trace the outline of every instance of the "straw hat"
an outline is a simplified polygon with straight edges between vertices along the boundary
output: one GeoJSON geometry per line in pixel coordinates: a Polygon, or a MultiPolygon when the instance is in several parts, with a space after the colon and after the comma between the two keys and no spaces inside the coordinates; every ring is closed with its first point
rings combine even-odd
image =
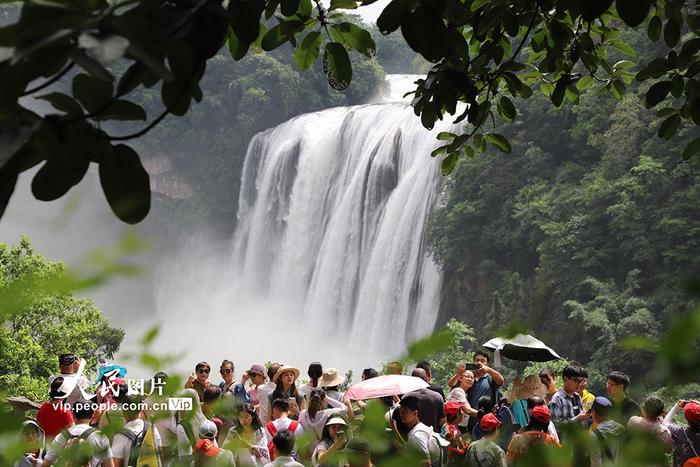
{"type": "Polygon", "coordinates": [[[532,396],[538,396],[545,399],[547,393],[547,389],[541,381],[538,375],[529,375],[516,389],[515,394],[515,398],[525,400],[532,396]]]}
{"type": "Polygon", "coordinates": [[[344,377],[340,376],[338,370],[335,368],[328,368],[323,371],[322,377],[319,381],[319,386],[323,388],[328,387],[333,387],[337,386],[341,384],[345,381],[344,377]]]}
{"type": "Polygon", "coordinates": [[[272,380],[275,384],[278,380],[279,376],[283,373],[288,371],[292,371],[295,379],[298,379],[300,375],[300,370],[294,367],[286,365],[282,365],[277,371],[274,376],[272,380]]]}

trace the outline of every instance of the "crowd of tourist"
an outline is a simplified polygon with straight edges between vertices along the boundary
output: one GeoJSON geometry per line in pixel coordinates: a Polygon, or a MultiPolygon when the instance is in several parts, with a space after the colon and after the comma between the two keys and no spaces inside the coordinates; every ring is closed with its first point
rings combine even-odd
{"type": "MultiPolygon", "coordinates": [[[[423,361],[410,371],[412,380],[422,384],[420,389],[372,400],[356,400],[343,390],[345,379],[338,371],[315,362],[308,366],[308,382],[302,382],[300,369],[277,363],[252,365],[237,380],[233,361],[225,360],[219,365],[220,380],[213,378],[211,364],[200,361],[175,398],[161,390],[170,382],[166,373],[158,373],[138,394],[125,379],[126,368],[104,363],[93,386],[82,374],[85,361],[70,353],[59,356],[60,373],[48,379],[48,396],[34,419],[24,421],[22,432],[26,453],[16,466],[82,465],[111,467],[144,466],[367,466],[390,459],[427,466],[460,465],[484,467],[514,465],[614,465],[642,439],[643,465],[700,466],[700,404],[696,401],[675,400],[668,411],[660,398],[651,394],[640,405],[629,397],[630,377],[616,370],[607,377],[607,395],[594,395],[587,389],[588,375],[584,368],[571,364],[561,371],[562,386],[557,388],[557,375],[549,370],[514,381],[506,395],[504,376],[491,366],[488,352],[477,351],[472,362],[459,365],[445,388],[433,383],[431,363],[423,361]],[[368,436],[369,414],[371,404],[385,412],[379,439],[368,436]],[[686,423],[673,424],[675,413],[682,412],[686,423]]],[[[364,369],[362,381],[378,377],[377,370],[364,369]]],[[[393,363],[386,372],[402,374],[402,366],[393,363]]]]}

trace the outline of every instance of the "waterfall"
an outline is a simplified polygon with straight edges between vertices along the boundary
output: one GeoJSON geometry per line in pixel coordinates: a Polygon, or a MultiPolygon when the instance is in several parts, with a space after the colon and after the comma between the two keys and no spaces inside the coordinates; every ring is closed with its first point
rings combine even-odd
{"type": "MultiPolygon", "coordinates": [[[[440,301],[441,276],[425,245],[426,223],[442,180],[438,161],[428,156],[438,144],[435,134],[424,129],[408,104],[395,102],[331,109],[300,116],[255,136],[249,145],[242,174],[237,227],[232,240],[230,290],[236,301],[236,308],[246,310],[275,310],[274,316],[283,316],[294,321],[320,343],[335,339],[344,355],[373,364],[401,353],[408,342],[429,333],[435,325],[440,301]]],[[[404,75],[388,81],[392,85],[385,100],[396,101],[405,92],[409,77],[404,75]]]]}

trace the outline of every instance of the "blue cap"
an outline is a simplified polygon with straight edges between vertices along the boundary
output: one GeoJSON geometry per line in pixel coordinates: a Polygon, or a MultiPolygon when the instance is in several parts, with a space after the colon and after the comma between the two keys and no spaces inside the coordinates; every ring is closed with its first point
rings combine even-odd
{"type": "Polygon", "coordinates": [[[97,379],[94,384],[99,384],[103,377],[109,373],[112,373],[113,376],[117,378],[124,378],[128,370],[124,367],[119,365],[108,363],[104,363],[100,365],[97,379]]]}
{"type": "Polygon", "coordinates": [[[594,403],[595,405],[608,408],[612,407],[612,403],[611,402],[608,398],[600,396],[599,396],[595,398],[594,403]]]}

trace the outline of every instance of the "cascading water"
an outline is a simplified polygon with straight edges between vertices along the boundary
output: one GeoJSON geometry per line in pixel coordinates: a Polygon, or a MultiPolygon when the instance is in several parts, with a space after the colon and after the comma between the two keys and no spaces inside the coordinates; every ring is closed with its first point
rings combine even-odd
{"type": "MultiPolygon", "coordinates": [[[[434,134],[424,129],[408,105],[399,102],[344,108],[336,108],[301,116],[257,135],[249,146],[243,170],[238,216],[239,223],[233,238],[231,285],[240,307],[248,310],[263,302],[268,307],[280,306],[308,329],[314,329],[318,336],[335,336],[344,343],[343,352],[365,359],[386,358],[404,349],[406,343],[433,330],[440,300],[441,276],[425,248],[426,221],[441,181],[438,162],[428,156],[437,145],[434,134]]],[[[390,81],[389,99],[398,100],[413,77],[402,75],[390,81]]]]}
{"type": "Polygon", "coordinates": [[[415,76],[400,75],[389,79],[384,95],[375,100],[384,103],[334,109],[303,115],[256,135],[249,145],[242,174],[237,226],[229,253],[212,252],[206,238],[192,238],[179,255],[162,265],[156,302],[165,320],[163,350],[191,350],[187,362],[232,357],[239,367],[268,360],[303,365],[318,359],[326,366],[360,369],[400,355],[411,340],[432,332],[440,303],[441,275],[426,251],[426,222],[440,186],[439,162],[428,155],[438,144],[434,132],[426,131],[402,96],[414,86],[415,76]],[[192,335],[191,341],[166,337],[192,335]],[[207,345],[199,345],[205,336],[207,345]]]}

